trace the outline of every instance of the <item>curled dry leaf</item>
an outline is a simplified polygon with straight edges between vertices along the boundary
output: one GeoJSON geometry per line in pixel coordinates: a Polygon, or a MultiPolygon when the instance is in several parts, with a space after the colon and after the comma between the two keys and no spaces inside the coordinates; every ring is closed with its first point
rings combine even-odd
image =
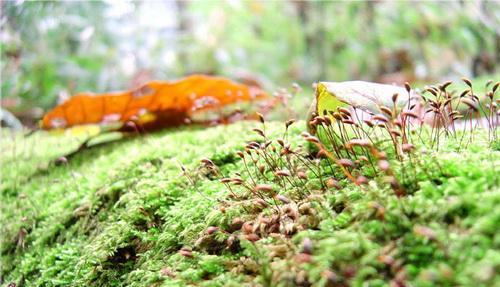
{"type": "Polygon", "coordinates": [[[236,83],[224,78],[202,75],[192,75],[177,81],[152,81],[135,90],[120,92],[98,94],[86,93],[77,94],[48,112],[42,119],[41,127],[45,129],[64,128],[80,125],[89,124],[124,124],[131,121],[145,129],[152,129],[179,125],[191,122],[192,117],[195,112],[219,109],[228,105],[241,102],[248,102],[267,99],[268,95],[259,88],[236,83]]]}
{"type": "Polygon", "coordinates": [[[392,110],[396,105],[398,113],[404,110],[416,110],[420,109],[420,96],[413,90],[408,90],[404,87],[395,86],[362,81],[349,81],[345,82],[320,82],[316,84],[315,98],[309,109],[308,122],[308,129],[311,134],[315,134],[316,129],[311,122],[314,118],[314,115],[324,116],[328,117],[331,121],[337,120],[341,120],[340,114],[336,113],[337,109],[343,111],[342,115],[349,116],[348,123],[357,124],[363,117],[358,116],[364,113],[370,116],[387,113],[392,116],[392,110]],[[348,108],[355,109],[350,112],[348,108]]]}
{"type": "Polygon", "coordinates": [[[316,91],[316,111],[318,115],[328,115],[330,111],[334,111],[339,107],[348,105],[369,112],[377,114],[381,112],[381,107],[392,108],[395,104],[399,107],[403,107],[408,104],[409,95],[411,101],[418,97],[412,90],[408,92],[405,88],[396,86],[360,81],[348,81],[346,82],[319,82],[316,91]]]}

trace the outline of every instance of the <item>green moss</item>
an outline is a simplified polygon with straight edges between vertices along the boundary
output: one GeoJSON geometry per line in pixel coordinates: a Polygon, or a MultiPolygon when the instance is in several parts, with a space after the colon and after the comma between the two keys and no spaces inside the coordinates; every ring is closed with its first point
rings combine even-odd
{"type": "MultiPolygon", "coordinates": [[[[321,199],[311,200],[317,213],[318,227],[298,232],[291,238],[265,238],[252,245],[243,239],[233,251],[225,247],[230,232],[205,233],[208,226],[216,226],[227,231],[234,217],[251,219],[255,216],[232,206],[228,190],[212,176],[203,172],[198,164],[202,158],[209,158],[217,164],[223,174],[230,175],[244,170],[243,163],[234,152],[243,148],[248,141],[260,139],[250,132],[258,123],[239,123],[229,126],[173,130],[120,141],[83,151],[61,166],[49,164],[51,160],[76,148],[82,139],[38,133],[26,138],[5,133],[1,145],[2,283],[16,282],[28,286],[104,285],[109,286],[178,286],[189,284],[208,286],[237,286],[246,282],[277,285],[296,284],[304,277],[318,286],[330,280],[347,280],[354,285],[387,286],[390,280],[399,276],[417,286],[491,285],[500,279],[495,271],[500,267],[500,243],[498,239],[500,191],[498,176],[500,172],[500,152],[488,146],[485,133],[477,132],[474,143],[458,152],[453,141],[442,142],[439,150],[417,155],[421,161],[417,166],[395,165],[404,185],[412,187],[412,193],[399,199],[381,179],[375,178],[363,190],[343,180],[341,190],[328,190],[317,195],[321,199]],[[305,237],[311,238],[313,246],[312,262],[300,264],[294,256],[300,251],[302,242],[305,237]],[[269,248],[278,244],[288,244],[287,253],[281,256],[270,256],[269,248]],[[192,257],[181,256],[178,251],[183,247],[192,248],[192,257]],[[182,175],[181,165],[185,167],[193,182],[182,175]],[[223,211],[220,207],[227,203],[230,207],[223,211]]],[[[271,139],[282,137],[283,123],[267,123],[266,132],[271,139]]],[[[305,125],[300,121],[288,134],[293,145],[304,144],[299,135],[305,125]]],[[[310,185],[316,188],[321,185],[311,172],[307,174],[311,177],[310,185]]]]}

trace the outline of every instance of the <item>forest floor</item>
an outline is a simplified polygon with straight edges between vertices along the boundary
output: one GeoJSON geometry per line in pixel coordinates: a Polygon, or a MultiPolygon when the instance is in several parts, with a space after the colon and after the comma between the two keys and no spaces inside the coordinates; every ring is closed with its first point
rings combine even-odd
{"type": "MultiPolygon", "coordinates": [[[[295,182],[271,198],[234,195],[244,193],[243,187],[222,184],[220,179],[241,175],[247,181],[255,180],[248,173],[258,172],[249,157],[244,162],[237,154],[251,141],[263,142],[251,129],[263,127],[257,122],[240,122],[225,126],[175,129],[114,142],[80,152],[67,161],[54,165],[53,160],[77,148],[81,139],[38,132],[28,137],[2,132],[1,151],[2,170],[1,179],[1,284],[12,286],[242,286],[348,286],[492,286],[500,281],[500,208],[500,143],[489,143],[487,131],[475,130],[473,142],[459,150],[457,141],[451,138],[441,141],[438,148],[416,147],[414,164],[391,163],[407,193],[397,197],[380,175],[371,176],[366,184],[356,185],[321,163],[309,170],[302,197],[294,193],[295,182]],[[330,175],[338,178],[325,186],[324,182],[330,175]]],[[[266,122],[266,137],[271,140],[284,139],[294,148],[307,152],[307,143],[300,134],[305,130],[305,122],[294,123],[285,135],[284,123],[266,122]]],[[[254,187],[265,192],[268,187],[265,182],[254,187]]],[[[302,175],[291,179],[299,181],[307,176],[302,175]]]]}

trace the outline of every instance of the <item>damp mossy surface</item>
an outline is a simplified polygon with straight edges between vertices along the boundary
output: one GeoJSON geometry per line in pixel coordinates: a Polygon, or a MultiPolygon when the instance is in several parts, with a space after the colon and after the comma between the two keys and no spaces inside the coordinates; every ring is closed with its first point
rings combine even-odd
{"type": "MultiPolygon", "coordinates": [[[[207,228],[215,226],[221,230],[228,230],[231,221],[236,217],[247,218],[251,216],[238,209],[223,209],[220,202],[230,200],[227,188],[216,179],[196,173],[196,182],[190,182],[181,169],[197,171],[202,158],[209,158],[227,175],[243,172],[244,164],[235,152],[242,149],[249,140],[259,140],[252,128],[261,126],[253,122],[242,122],[226,126],[183,128],[122,140],[80,152],[66,163],[55,166],[52,160],[77,148],[82,139],[38,133],[27,137],[3,132],[1,143],[1,279],[4,286],[13,282],[20,286],[237,286],[245,285],[276,286],[323,286],[338,281],[340,286],[387,286],[400,279],[412,286],[492,286],[499,282],[500,256],[500,189],[499,185],[500,157],[499,143],[489,144],[486,131],[475,131],[473,143],[458,151],[453,141],[442,141],[438,150],[417,150],[421,164],[405,174],[405,182],[412,187],[411,193],[399,198],[383,183],[373,180],[363,189],[344,181],[341,189],[328,189],[310,200],[316,212],[314,228],[302,230],[285,239],[270,236],[253,243],[242,238],[236,248],[224,248],[230,232],[215,232],[207,242],[207,228]],[[305,238],[310,238],[313,247],[310,260],[301,260],[299,255],[305,238]],[[191,250],[187,256],[179,251],[186,247],[191,250]]],[[[296,146],[305,144],[300,134],[305,128],[304,122],[297,122],[288,132],[289,142],[296,146]]],[[[270,139],[282,137],[284,130],[283,122],[266,123],[266,132],[270,139]]]]}

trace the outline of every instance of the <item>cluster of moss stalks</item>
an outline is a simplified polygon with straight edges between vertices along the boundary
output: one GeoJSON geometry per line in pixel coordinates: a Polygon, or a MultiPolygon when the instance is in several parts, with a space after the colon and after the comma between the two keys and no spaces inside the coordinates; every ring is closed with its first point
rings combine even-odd
{"type": "MultiPolygon", "coordinates": [[[[340,109],[327,116],[316,117],[311,124],[318,128],[318,135],[304,134],[305,122],[246,122],[210,128],[195,127],[167,131],[115,142],[98,148],[85,150],[55,166],[52,160],[78,147],[82,139],[36,133],[29,137],[3,132],[1,146],[2,169],[1,180],[2,221],[1,254],[1,283],[6,286],[243,286],[492,286],[500,281],[500,241],[498,235],[500,216],[500,143],[496,137],[496,126],[488,129],[441,130],[423,126],[413,130],[390,109],[375,123],[358,124],[350,119],[350,111],[340,109]]],[[[453,119],[456,114],[447,109],[446,85],[436,88],[435,108],[453,119]]],[[[470,113],[480,109],[472,100],[463,101],[470,113]]]]}

